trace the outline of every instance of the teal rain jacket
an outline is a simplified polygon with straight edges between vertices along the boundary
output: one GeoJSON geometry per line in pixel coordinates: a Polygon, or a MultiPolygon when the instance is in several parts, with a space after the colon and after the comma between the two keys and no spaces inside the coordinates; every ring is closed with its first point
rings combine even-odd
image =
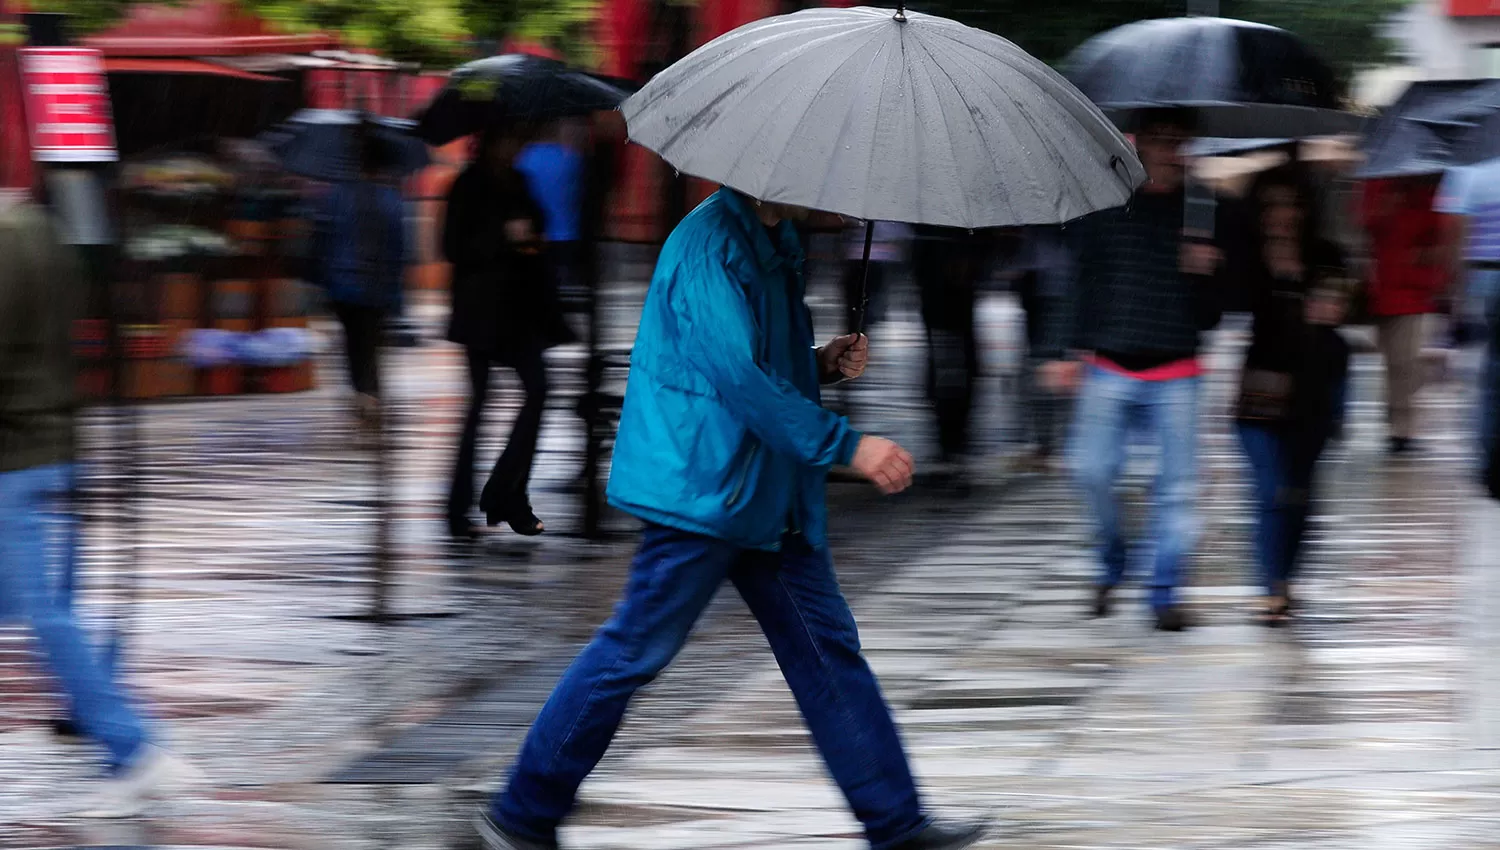
{"type": "Polygon", "coordinates": [[[786,532],[800,532],[813,547],[826,544],[825,476],[831,466],[850,464],[861,435],[839,416],[821,407],[811,316],[804,302],[803,256],[794,227],[788,221],[768,229],[759,220],[749,199],[726,188],[713,195],[686,217],[664,244],[647,297],[634,349],[608,489],[609,503],[646,521],[705,535],[751,549],[776,550],[786,532]]]}

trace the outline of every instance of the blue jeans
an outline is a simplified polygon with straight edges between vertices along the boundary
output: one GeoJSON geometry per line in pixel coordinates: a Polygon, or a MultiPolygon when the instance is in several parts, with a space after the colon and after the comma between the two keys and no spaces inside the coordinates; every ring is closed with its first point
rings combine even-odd
{"type": "Polygon", "coordinates": [[[83,732],[104,746],[108,754],[108,766],[112,773],[130,764],[147,738],[143,724],[115,684],[97,653],[89,646],[72,609],[68,591],[60,591],[49,575],[49,551],[47,529],[50,520],[60,517],[72,477],[71,465],[59,464],[0,474],[0,610],[27,623],[36,635],[43,657],[71,701],[73,716],[83,732]]]}
{"type": "Polygon", "coordinates": [[[861,653],[855,622],[839,588],[827,550],[810,548],[800,537],[786,537],[781,553],[743,550],[717,540],[657,526],[647,526],[631,568],[624,598],[608,621],[573,662],[542,709],[525,740],[507,788],[492,801],[491,814],[502,827],[536,841],[554,841],[558,825],[573,807],[579,786],[604,755],[634,693],[655,678],[677,654],[700,615],[726,578],[733,583],[760,625],[830,771],[877,850],[905,841],[927,825],[894,720],[861,653]]]}
{"type": "Polygon", "coordinates": [[[1295,574],[1306,536],[1310,513],[1312,479],[1324,441],[1313,435],[1241,423],[1237,428],[1250,465],[1255,507],[1258,520],[1254,543],[1260,579],[1267,595],[1282,595],[1295,574]]]}
{"type": "Polygon", "coordinates": [[[1133,426],[1155,440],[1160,448],[1160,468],[1154,491],[1154,569],[1150,584],[1149,604],[1157,610],[1174,604],[1185,561],[1194,549],[1197,527],[1195,513],[1198,378],[1163,381],[1144,381],[1091,365],[1079,395],[1070,465],[1095,521],[1096,539],[1102,565],[1099,585],[1113,588],[1126,577],[1130,550],[1122,532],[1116,487],[1123,467],[1133,426]]]}

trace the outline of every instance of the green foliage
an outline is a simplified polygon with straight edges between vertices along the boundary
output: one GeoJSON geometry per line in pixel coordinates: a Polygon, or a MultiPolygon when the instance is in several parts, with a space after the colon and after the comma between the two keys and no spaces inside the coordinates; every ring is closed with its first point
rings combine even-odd
{"type": "MultiPolygon", "coordinates": [[[[473,39],[500,40],[511,36],[550,44],[576,62],[591,62],[589,31],[599,0],[238,0],[247,9],[291,31],[325,30],[338,31],[354,45],[369,48],[392,58],[439,66],[451,65],[468,57],[473,39]]],[[[116,23],[137,0],[36,0],[34,6],[40,11],[68,12],[74,31],[81,33],[95,32],[116,23]]],[[[177,4],[187,0],[166,0],[177,4]]]]}

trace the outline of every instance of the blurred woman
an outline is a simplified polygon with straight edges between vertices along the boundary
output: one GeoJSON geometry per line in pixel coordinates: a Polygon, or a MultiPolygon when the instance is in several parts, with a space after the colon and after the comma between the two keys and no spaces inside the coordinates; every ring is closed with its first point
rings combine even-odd
{"type": "Polygon", "coordinates": [[[345,331],[348,369],[356,397],[356,411],[364,427],[376,428],[380,419],[378,350],[386,320],[401,311],[405,260],[404,204],[399,189],[387,178],[385,148],[369,126],[362,124],[356,135],[360,178],[335,185],[326,197],[322,277],[333,311],[345,331]]]}
{"type": "Polygon", "coordinates": [[[459,446],[447,508],[449,530],[456,536],[471,536],[474,530],[469,518],[474,499],[474,466],[478,432],[488,392],[491,365],[498,364],[514,369],[525,391],[525,400],[479,500],[489,526],[505,522],[516,532],[530,537],[545,529],[532,510],[528,489],[548,388],[543,351],[572,340],[550,275],[540,251],[545,217],[514,162],[531,134],[515,130],[482,138],[479,156],[457,177],[449,193],[442,248],[452,267],[452,313],[448,339],[465,346],[471,385],[470,402],[459,446]]]}
{"type": "Polygon", "coordinates": [[[1244,362],[1237,416],[1240,437],[1250,463],[1257,516],[1255,550],[1265,595],[1261,618],[1268,626],[1280,626],[1291,616],[1293,601],[1291,586],[1305,541],[1316,464],[1333,428],[1337,392],[1348,364],[1348,347],[1338,332],[1352,291],[1341,250],[1319,235],[1316,196],[1295,165],[1267,171],[1256,181],[1247,198],[1252,234],[1238,268],[1244,276],[1246,302],[1253,316],[1252,340],[1244,362]]]}

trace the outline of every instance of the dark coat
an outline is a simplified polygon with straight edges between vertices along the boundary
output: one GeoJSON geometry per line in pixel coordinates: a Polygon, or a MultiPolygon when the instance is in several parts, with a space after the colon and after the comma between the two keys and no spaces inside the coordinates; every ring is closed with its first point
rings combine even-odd
{"type": "Polygon", "coordinates": [[[519,245],[506,241],[505,222],[528,218],[536,235],[545,230],[541,210],[526,188],[524,178],[515,170],[498,179],[478,165],[471,165],[458,176],[450,190],[442,242],[444,254],[452,265],[452,311],[447,339],[485,353],[501,363],[513,360],[518,352],[544,350],[575,339],[563,316],[554,280],[538,244],[519,245]]]}
{"type": "MultiPolygon", "coordinates": [[[[1305,322],[1305,300],[1312,289],[1330,278],[1343,278],[1346,264],[1341,251],[1333,243],[1320,240],[1306,249],[1307,276],[1301,281],[1284,280],[1271,275],[1259,253],[1245,255],[1242,265],[1245,302],[1253,317],[1251,344],[1246,354],[1244,368],[1286,375],[1289,380],[1289,405],[1281,422],[1262,423],[1315,432],[1327,428],[1335,416],[1334,401],[1348,366],[1349,348],[1335,328],[1305,322]]],[[[1247,419],[1242,408],[1239,418],[1247,419]]]]}

